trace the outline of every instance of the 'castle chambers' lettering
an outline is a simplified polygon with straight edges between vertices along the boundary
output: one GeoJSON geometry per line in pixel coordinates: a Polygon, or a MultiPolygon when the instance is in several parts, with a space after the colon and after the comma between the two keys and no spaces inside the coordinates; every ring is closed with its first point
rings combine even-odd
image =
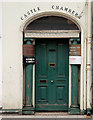
{"type": "MultiPolygon", "coordinates": [[[[71,9],[67,7],[60,6],[56,5],[52,5],[51,8],[51,9],[61,11],[67,12],[67,13],[71,14],[80,19],[81,16],[78,15],[78,13],[71,9]]],[[[22,16],[21,15],[21,20],[25,20],[24,19],[29,17],[31,14],[36,13],[41,10],[40,7],[35,7],[37,8],[33,8],[28,11],[22,16]]]]}
{"type": "Polygon", "coordinates": [[[25,13],[22,17],[21,15],[21,20],[23,20],[29,16],[30,15],[39,11],[40,11],[40,7],[36,7],[38,8],[29,9],[31,10],[27,11],[27,13],[25,13]]]}
{"type": "Polygon", "coordinates": [[[57,10],[64,11],[69,13],[79,18],[80,18],[78,14],[78,13],[71,9],[67,7],[60,6],[54,5],[52,5],[52,9],[57,10]]]}

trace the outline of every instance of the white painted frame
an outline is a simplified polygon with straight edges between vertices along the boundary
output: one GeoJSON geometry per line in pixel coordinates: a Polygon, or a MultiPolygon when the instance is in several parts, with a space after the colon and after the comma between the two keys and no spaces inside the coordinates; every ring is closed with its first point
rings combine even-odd
{"type": "Polygon", "coordinates": [[[24,34],[25,38],[32,38],[30,37],[35,38],[72,38],[79,37],[80,30],[31,30],[23,32],[26,34],[24,34]]]}

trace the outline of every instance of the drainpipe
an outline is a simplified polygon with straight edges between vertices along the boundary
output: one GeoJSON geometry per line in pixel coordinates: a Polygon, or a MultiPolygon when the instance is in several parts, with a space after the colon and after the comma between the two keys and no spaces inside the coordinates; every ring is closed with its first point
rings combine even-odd
{"type": "Polygon", "coordinates": [[[87,68],[86,70],[87,76],[87,115],[91,115],[92,105],[92,48],[91,50],[92,38],[91,40],[92,36],[92,35],[91,31],[92,33],[91,26],[92,26],[91,21],[92,17],[91,16],[91,0],[88,0],[87,2],[88,14],[87,19],[88,17],[87,22],[87,66],[86,64],[87,68]]]}

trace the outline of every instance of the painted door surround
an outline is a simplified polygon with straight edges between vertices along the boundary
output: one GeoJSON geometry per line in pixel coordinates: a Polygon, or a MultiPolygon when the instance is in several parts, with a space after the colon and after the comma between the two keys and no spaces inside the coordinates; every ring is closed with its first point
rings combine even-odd
{"type": "MultiPolygon", "coordinates": [[[[40,80],[42,79],[38,77],[38,79],[40,81],[36,81],[38,80],[36,78],[35,80],[35,76],[37,77],[37,75],[35,75],[36,74],[37,70],[37,69],[36,65],[33,65],[32,70],[33,72],[32,73],[33,75],[34,73],[34,77],[32,74],[32,77],[31,79],[33,87],[32,88],[32,93],[30,95],[32,94],[32,101],[31,99],[32,103],[30,106],[32,109],[33,107],[31,106],[34,106],[34,110],[35,108],[36,107],[36,110],[40,110],[40,107],[37,107],[37,105],[35,106],[35,100],[36,102],[36,104],[38,104],[37,101],[38,101],[36,95],[37,97],[37,92],[35,92],[35,90],[38,91],[44,91],[42,92],[46,91],[45,92],[48,90],[43,87],[45,89],[41,90],[37,90],[37,86],[36,82],[37,82],[39,82],[43,80],[40,80]],[[36,67],[36,71],[35,69],[36,67]]],[[[69,106],[69,109],[65,108],[67,109],[64,110],[69,111],[71,112],[68,113],[74,114],[72,109],[72,112],[70,111],[70,105],[72,104],[72,98],[73,100],[72,96],[73,98],[72,92],[70,93],[69,91],[71,91],[70,88],[71,90],[71,83],[72,85],[71,80],[72,79],[68,74],[69,79],[68,82],[69,80],[68,85],[69,83],[69,88],[67,88],[67,90],[70,89],[69,90],[67,94],[69,95],[69,97],[67,96],[69,100],[67,102],[67,106],[69,106]]],[[[64,37],[68,39],[69,39],[69,44],[71,44],[70,39],[71,36],[68,35],[68,37],[64,35],[64,31],[60,31],[62,32],[64,37]]],[[[27,38],[28,40],[26,41],[31,41],[32,37],[31,39],[31,36],[27,37],[28,36],[24,36],[26,40],[27,38]]],[[[36,40],[35,39],[39,38],[37,37],[38,38],[33,38],[33,42],[30,44],[36,45],[36,40]]],[[[69,67],[69,71],[70,69],[69,74],[71,72],[71,68],[70,70],[71,66],[70,64],[69,67]]],[[[77,41],[79,36],[78,35],[79,33],[76,35],[76,36],[77,41]]],[[[76,38],[75,37],[72,33],[72,39],[76,38]]],[[[31,23],[29,21],[29,24],[27,23],[26,27],[25,28],[26,30],[27,26],[28,25],[31,23]]],[[[24,31],[30,33],[30,30],[29,30],[24,31]]],[[[50,33],[54,31],[52,29],[51,31],[49,30],[50,33]]],[[[40,33],[43,33],[42,29],[41,31],[40,29],[40,33]]],[[[43,36],[43,38],[47,38],[46,36],[43,36]]],[[[45,97],[46,96],[42,96],[41,94],[41,98],[44,97],[45,97]]],[[[51,110],[50,108],[45,109],[48,110],[48,109],[51,110]]],[[[79,31],[80,33],[80,27],[79,29],[78,33],[79,31]]],[[[39,35],[38,32],[39,32],[38,30],[37,35],[39,35]]],[[[52,37],[50,37],[52,39],[53,39],[53,35],[52,37]]],[[[79,115],[80,110],[78,113],[79,115]]],[[[49,36],[48,34],[48,38],[49,38],[49,36]]],[[[44,62],[40,63],[43,64],[43,63],[44,62]]],[[[60,110],[62,110],[61,107],[60,110]]],[[[44,95],[43,92],[42,94],[44,95]]],[[[78,97],[78,92],[77,95],[78,97]]],[[[54,56],[56,56],[55,54],[54,56]]],[[[25,79],[27,79],[26,77],[25,79]]],[[[46,98],[42,98],[44,99],[46,98]]],[[[41,110],[43,110],[42,108],[41,110]]],[[[75,21],[74,22],[75,24],[75,21]]],[[[79,28],[79,25],[78,26],[79,28]]],[[[32,33],[32,30],[31,31],[32,33]]],[[[35,33],[35,30],[34,31],[35,33]]],[[[55,32],[54,33],[55,35],[55,32]]],[[[59,35],[59,32],[58,33],[59,35]]],[[[57,36],[56,37],[57,39],[57,36]]],[[[42,40],[42,37],[41,38],[42,40]]],[[[39,66],[38,67],[39,69],[39,66]]],[[[77,85],[78,87],[78,84],[77,85]]],[[[65,106],[65,103],[64,104],[65,106]]]]}

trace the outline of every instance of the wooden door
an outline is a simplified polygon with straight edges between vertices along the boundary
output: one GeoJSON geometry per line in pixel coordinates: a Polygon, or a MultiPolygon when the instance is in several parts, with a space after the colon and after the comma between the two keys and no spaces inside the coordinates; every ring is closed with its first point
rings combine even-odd
{"type": "Polygon", "coordinates": [[[36,110],[39,111],[67,111],[68,109],[68,76],[69,63],[68,65],[69,59],[69,50],[68,39],[36,39],[36,110]]]}

